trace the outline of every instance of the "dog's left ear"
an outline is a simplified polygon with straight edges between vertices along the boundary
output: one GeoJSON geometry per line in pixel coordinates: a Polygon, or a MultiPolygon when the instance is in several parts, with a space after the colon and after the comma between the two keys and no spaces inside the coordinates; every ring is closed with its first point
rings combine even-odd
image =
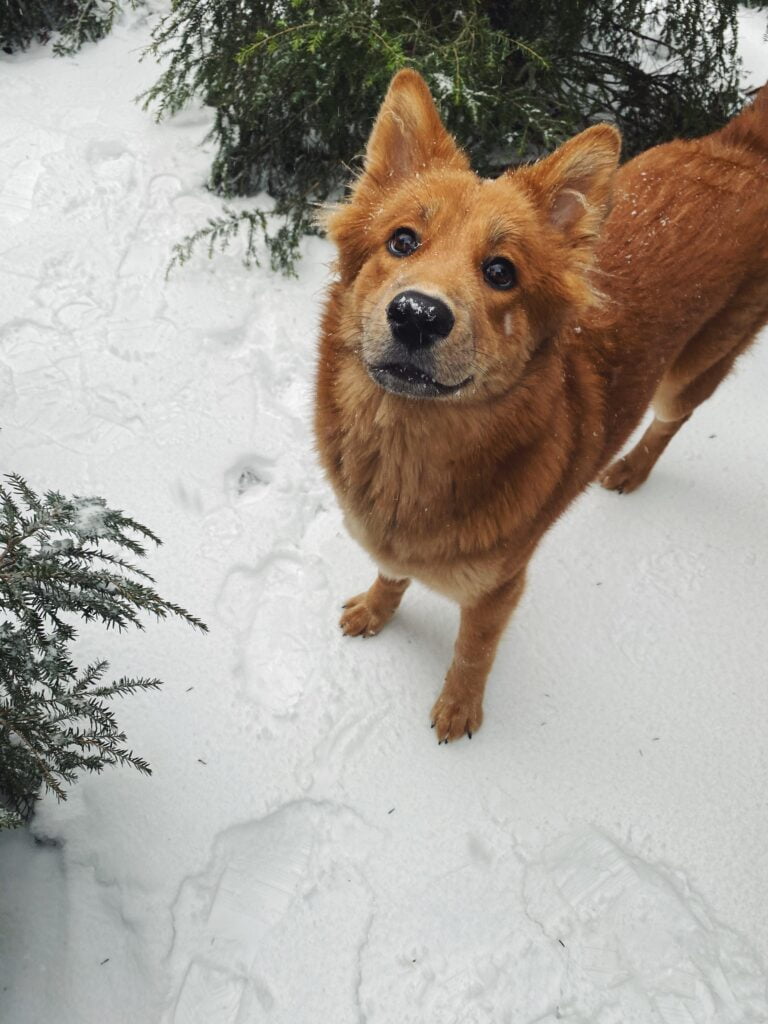
{"type": "Polygon", "coordinates": [[[363,172],[354,184],[350,200],[330,210],[324,220],[328,235],[340,251],[338,266],[342,282],[348,283],[357,275],[369,251],[370,238],[368,228],[371,211],[380,206],[384,191],[426,170],[441,167],[467,169],[470,163],[443,125],[426,83],[416,71],[405,69],[394,76],[376,119],[367,147],[363,172]]]}
{"type": "Polygon", "coordinates": [[[404,69],[394,76],[376,119],[367,145],[363,175],[359,185],[373,184],[381,189],[400,182],[407,177],[439,165],[465,169],[469,166],[468,158],[458,147],[443,125],[426,83],[418,73],[411,69],[404,69]]]}
{"type": "Polygon", "coordinates": [[[608,124],[597,124],[587,129],[564,144],[551,155],[528,167],[523,167],[511,172],[517,182],[524,184],[544,208],[552,225],[568,236],[584,242],[596,236],[611,205],[612,185],[621,149],[621,137],[617,129],[608,124]]]}

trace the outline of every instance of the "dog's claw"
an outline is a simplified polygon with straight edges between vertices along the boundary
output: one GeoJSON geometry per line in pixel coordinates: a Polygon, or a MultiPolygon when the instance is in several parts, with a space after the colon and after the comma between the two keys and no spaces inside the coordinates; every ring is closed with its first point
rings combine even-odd
{"type": "Polygon", "coordinates": [[[482,706],[479,700],[470,700],[441,695],[432,710],[431,719],[433,728],[437,730],[439,744],[448,743],[458,740],[466,735],[471,739],[482,723],[482,706]]]}

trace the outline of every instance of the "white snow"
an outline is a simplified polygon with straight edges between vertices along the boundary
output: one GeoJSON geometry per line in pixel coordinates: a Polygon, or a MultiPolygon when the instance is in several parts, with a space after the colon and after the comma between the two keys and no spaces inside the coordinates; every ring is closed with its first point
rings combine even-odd
{"type": "Polygon", "coordinates": [[[742,86],[750,88],[756,88],[765,84],[768,79],[768,26],[765,10],[748,8],[740,6],[738,14],[739,52],[743,63],[742,86]]]}
{"type": "Polygon", "coordinates": [[[108,531],[106,523],[106,507],[103,501],[92,498],[81,498],[75,500],[75,515],[73,523],[73,527],[78,534],[96,537],[105,535],[108,531]]]}
{"type": "Polygon", "coordinates": [[[765,407],[768,345],[759,346],[674,441],[644,489],[627,498],[592,489],[546,538],[492,674],[483,729],[473,740],[438,748],[427,719],[454,643],[457,610],[422,588],[411,589],[396,620],[374,641],[345,640],[335,626],[341,601],[368,584],[374,570],[349,538],[313,454],[310,422],[316,324],[332,251],[324,242],[308,239],[298,281],[244,269],[233,251],[209,264],[202,257],[164,280],[171,245],[222,207],[202,186],[211,153],[200,146],[210,115],[195,110],[158,127],[131,100],[157,73],[137,60],[148,29],[135,14],[110,38],[72,58],[54,60],[46,49],[0,60],[0,450],[4,469],[23,473],[35,488],[102,496],[157,531],[166,542],[146,563],[163,594],[186,605],[211,625],[208,637],[175,623],[150,623],[142,635],[83,632],[81,661],[108,656],[115,674],[157,675],[168,682],[163,692],[137,694],[116,707],[130,744],[154,766],[151,780],[125,768],[83,778],[64,805],[45,800],[29,832],[0,835],[0,1019],[5,1024],[317,1024],[556,1024],[759,1024],[768,1020],[768,854],[765,643],[768,474],[765,407]]]}

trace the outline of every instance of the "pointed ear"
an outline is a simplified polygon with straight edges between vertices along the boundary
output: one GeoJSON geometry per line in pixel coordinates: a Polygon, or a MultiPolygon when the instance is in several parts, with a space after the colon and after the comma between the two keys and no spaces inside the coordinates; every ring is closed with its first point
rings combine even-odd
{"type": "Polygon", "coordinates": [[[367,145],[363,178],[382,188],[428,168],[441,165],[465,170],[470,163],[444,127],[426,83],[416,71],[405,68],[394,76],[376,119],[367,145]]]}
{"type": "Polygon", "coordinates": [[[617,168],[621,145],[621,137],[617,129],[608,124],[598,124],[587,129],[567,142],[552,154],[535,164],[512,173],[527,185],[539,203],[543,205],[553,226],[568,236],[595,237],[610,208],[614,175],[617,168]]]}

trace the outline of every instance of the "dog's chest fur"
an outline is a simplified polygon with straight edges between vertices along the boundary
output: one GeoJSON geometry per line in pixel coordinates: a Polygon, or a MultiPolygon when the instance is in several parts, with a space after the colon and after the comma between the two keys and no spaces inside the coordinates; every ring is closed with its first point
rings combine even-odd
{"type": "Polygon", "coordinates": [[[336,374],[327,383],[319,381],[317,420],[321,454],[342,508],[349,531],[389,577],[412,576],[458,601],[486,591],[526,560],[555,507],[567,500],[572,474],[567,468],[573,454],[574,423],[579,411],[558,390],[563,378],[561,367],[537,382],[540,408],[532,417],[529,403],[520,417],[482,406],[469,418],[465,410],[441,402],[419,403],[386,395],[363,375],[354,357],[335,359],[336,374]]]}

